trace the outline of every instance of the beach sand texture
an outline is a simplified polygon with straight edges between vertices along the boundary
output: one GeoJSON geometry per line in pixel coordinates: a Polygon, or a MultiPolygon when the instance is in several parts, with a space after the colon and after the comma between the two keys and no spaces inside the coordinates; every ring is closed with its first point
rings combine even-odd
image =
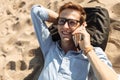
{"type": "Polygon", "coordinates": [[[40,74],[40,70],[42,69],[43,60],[39,46],[38,42],[36,38],[33,26],[30,15],[30,11],[31,7],[35,4],[41,4],[46,7],[55,11],[58,11],[59,6],[60,6],[64,3],[70,1],[74,1],[79,3],[83,6],[88,6],[86,7],[93,6],[98,6],[98,5],[106,8],[107,9],[108,9],[111,21],[110,19],[111,26],[110,24],[110,34],[107,46],[106,51],[105,51],[113,65],[113,69],[114,68],[116,72],[120,74],[120,0],[76,0],[0,0],[0,80],[36,80],[39,74],[40,74]]]}

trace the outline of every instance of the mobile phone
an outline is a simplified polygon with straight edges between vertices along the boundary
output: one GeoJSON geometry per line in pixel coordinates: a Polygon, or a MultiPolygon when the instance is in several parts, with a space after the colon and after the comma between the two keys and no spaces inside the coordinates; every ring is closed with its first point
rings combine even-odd
{"type": "Polygon", "coordinates": [[[78,47],[79,43],[79,41],[83,40],[83,36],[80,34],[77,34],[73,35],[73,40],[76,47],[78,47]]]}

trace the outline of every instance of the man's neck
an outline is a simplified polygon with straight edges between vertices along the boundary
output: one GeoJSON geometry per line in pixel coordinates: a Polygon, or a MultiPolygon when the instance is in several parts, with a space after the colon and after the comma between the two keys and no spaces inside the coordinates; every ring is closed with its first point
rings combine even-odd
{"type": "Polygon", "coordinates": [[[66,54],[69,50],[73,50],[76,51],[77,49],[72,41],[66,42],[62,42],[61,40],[61,47],[64,51],[66,54]]]}

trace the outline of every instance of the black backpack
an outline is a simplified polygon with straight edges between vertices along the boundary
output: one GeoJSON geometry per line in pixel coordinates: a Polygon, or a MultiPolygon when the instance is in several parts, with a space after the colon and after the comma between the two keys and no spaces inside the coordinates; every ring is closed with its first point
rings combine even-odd
{"type": "MultiPolygon", "coordinates": [[[[104,51],[105,49],[107,44],[109,32],[110,24],[110,20],[109,15],[107,9],[103,8],[99,6],[95,6],[97,7],[86,7],[84,8],[87,16],[86,23],[87,21],[87,26],[86,28],[91,37],[91,44],[95,47],[101,47],[104,51]]],[[[60,37],[58,33],[56,27],[55,29],[54,24],[52,24],[49,28],[50,31],[52,36],[53,41],[61,40],[60,39],[60,37]]]]}

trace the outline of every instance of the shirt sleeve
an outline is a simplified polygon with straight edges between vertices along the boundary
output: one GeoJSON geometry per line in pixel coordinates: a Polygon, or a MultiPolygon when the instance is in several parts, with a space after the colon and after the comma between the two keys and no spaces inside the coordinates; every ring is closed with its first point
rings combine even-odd
{"type": "Polygon", "coordinates": [[[100,60],[106,64],[111,68],[112,68],[112,65],[105,52],[99,47],[95,47],[95,51],[100,60]]]}
{"type": "MultiPolygon", "coordinates": [[[[96,53],[96,54],[99,58],[100,60],[106,64],[113,70],[112,65],[110,61],[104,51],[99,47],[94,47],[94,49],[96,53]]],[[[96,76],[93,72],[92,79],[93,80],[97,80],[96,76]]]]}
{"type": "Polygon", "coordinates": [[[31,10],[31,16],[35,31],[38,41],[40,45],[40,47],[42,51],[44,57],[45,57],[49,50],[52,43],[53,42],[51,37],[50,34],[50,33],[45,22],[48,18],[49,16],[48,17],[48,12],[46,11],[44,7],[38,5],[34,5],[31,10]]]}

